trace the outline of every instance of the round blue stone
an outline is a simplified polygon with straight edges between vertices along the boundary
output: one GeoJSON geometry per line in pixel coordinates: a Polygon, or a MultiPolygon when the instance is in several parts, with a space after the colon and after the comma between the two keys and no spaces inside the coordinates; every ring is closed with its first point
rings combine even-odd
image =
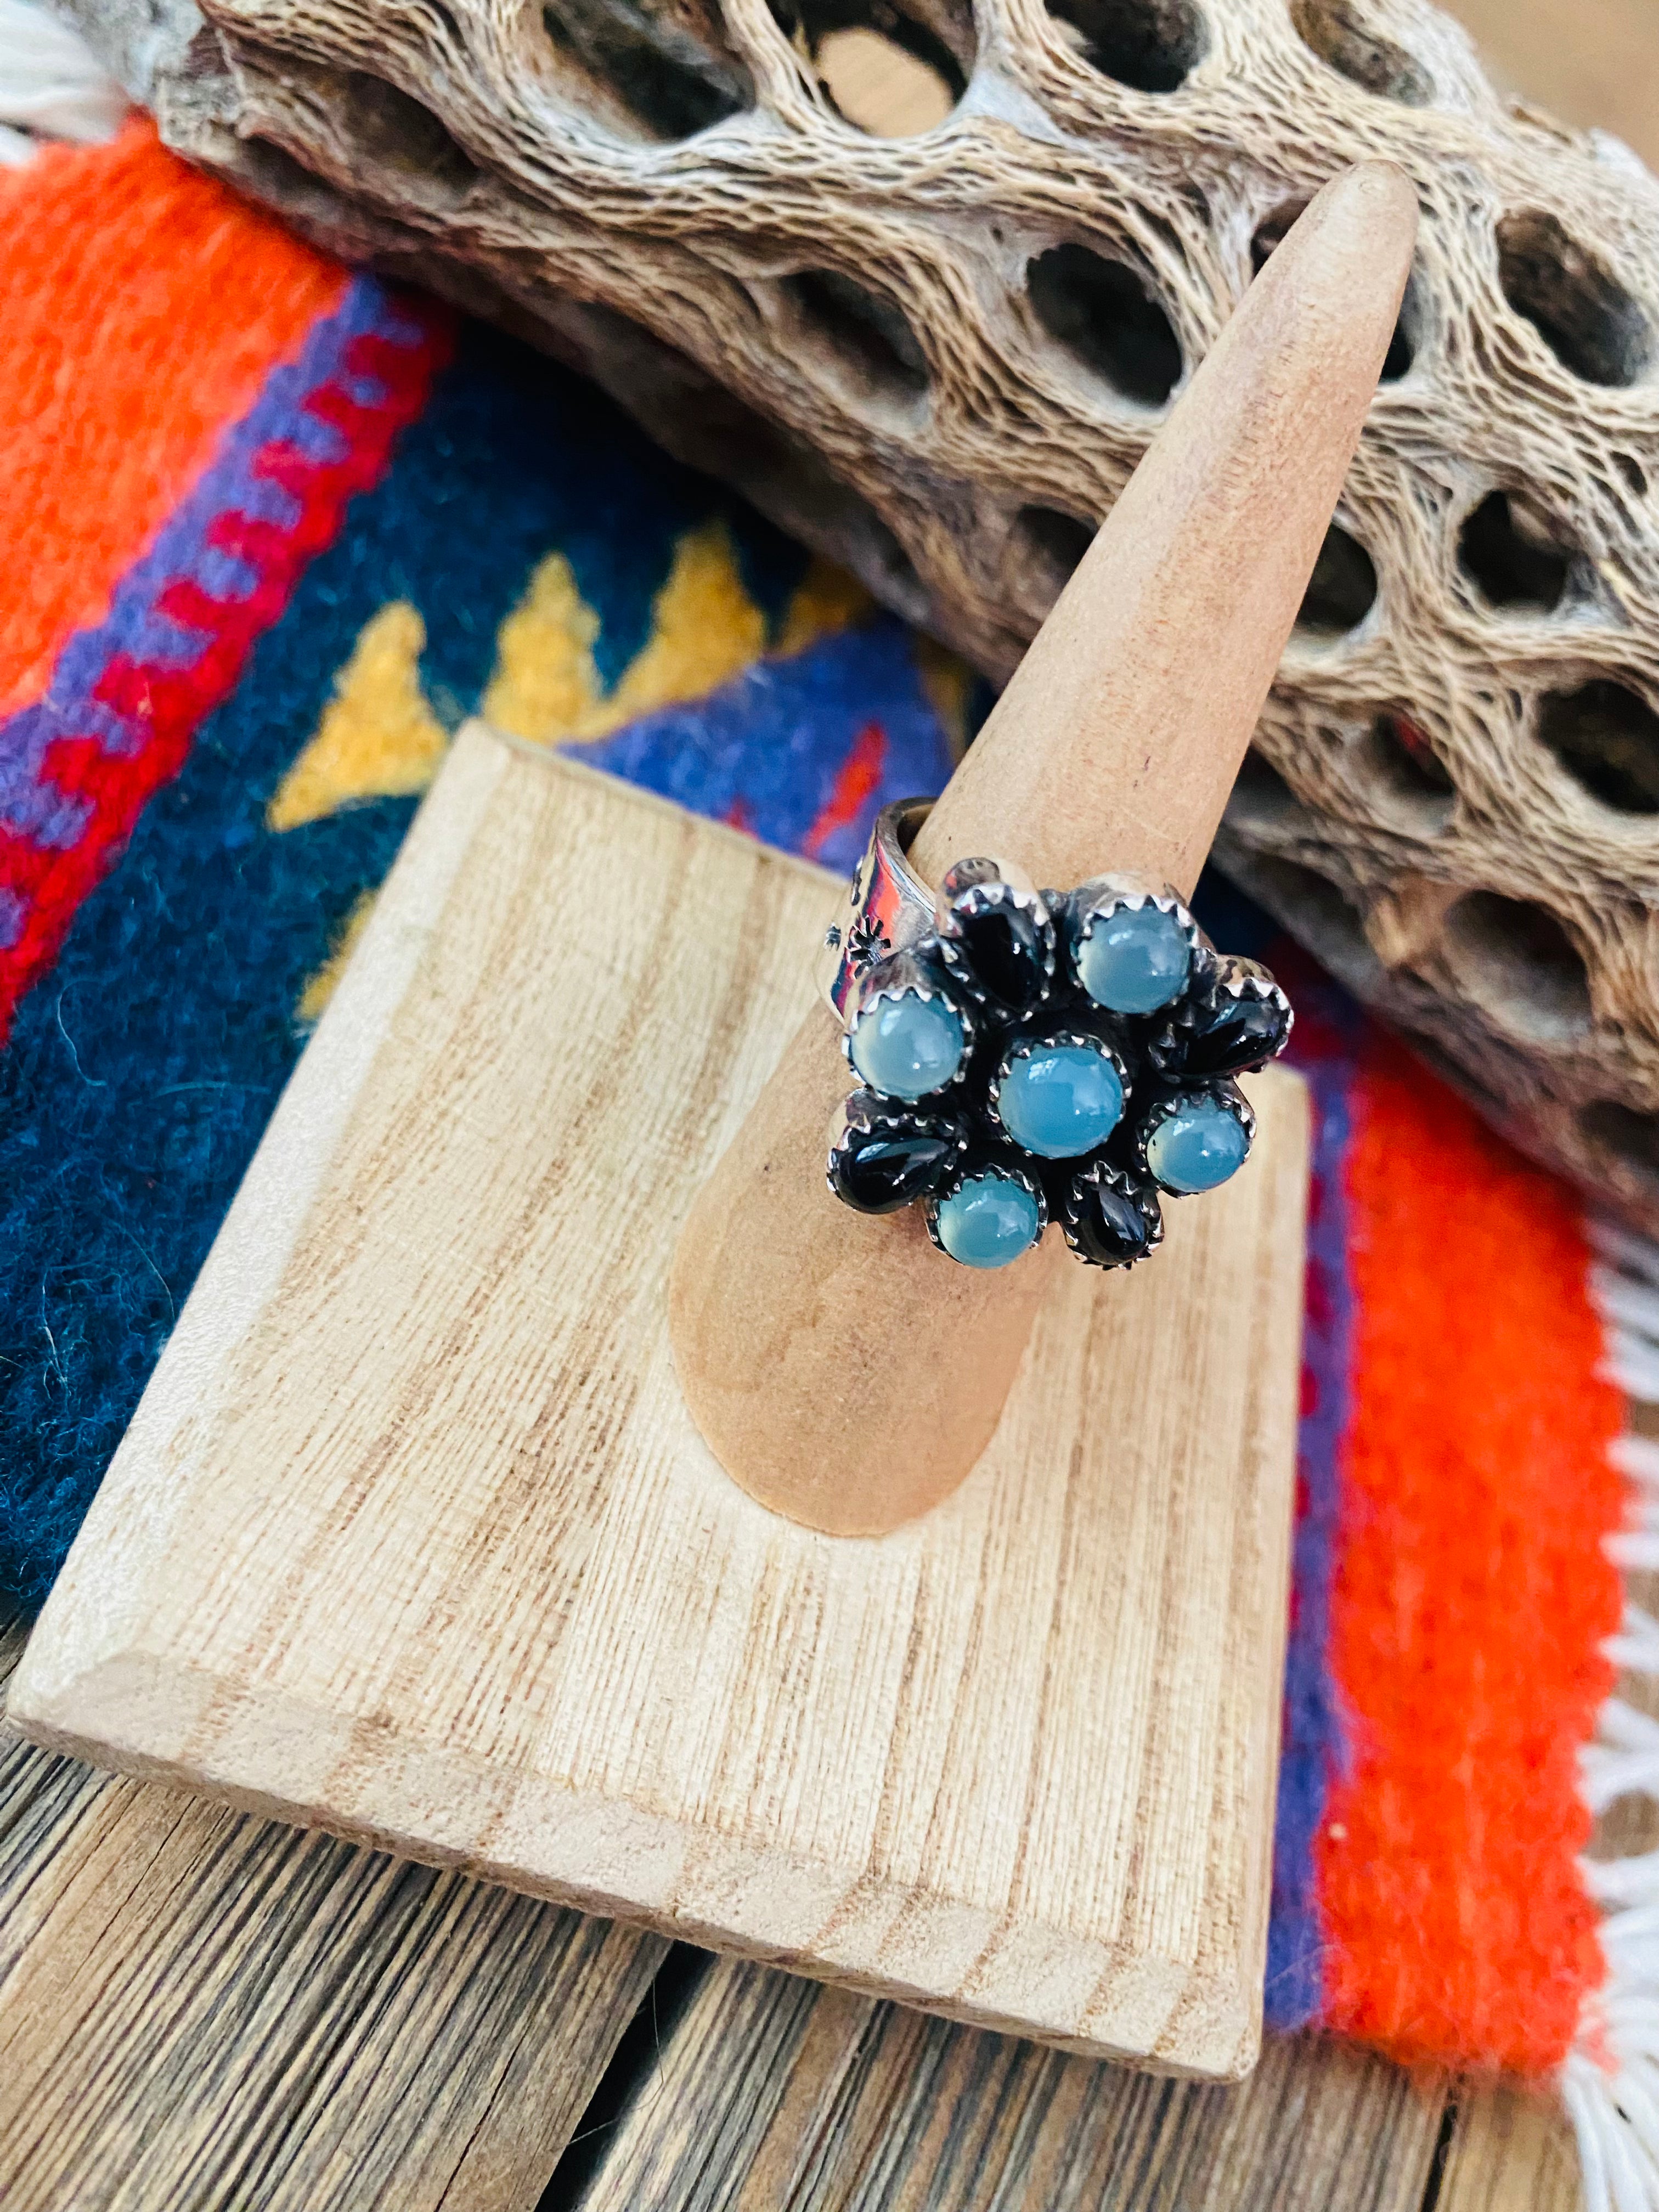
{"type": "Polygon", "coordinates": [[[1176,918],[1150,904],[1138,908],[1121,908],[1096,920],[1079,945],[1076,965],[1084,989],[1097,1004],[1121,1014],[1146,1014],[1177,998],[1186,982],[1190,962],[1190,942],[1176,918]]]}
{"type": "Polygon", "coordinates": [[[858,1074],[867,1088],[884,1096],[913,1102],[941,1088],[956,1076],[963,1055],[965,1039],[962,1019],[941,997],[925,999],[912,990],[897,996],[878,998],[859,1015],[851,1034],[850,1058],[858,1074]]]}
{"type": "Polygon", "coordinates": [[[994,1169],[967,1180],[937,1207],[937,1225],[939,1240],[951,1257],[969,1267],[988,1269],[1006,1265],[1031,1246],[1039,1234],[1040,1218],[1037,1200],[1022,1183],[994,1169]]]}
{"type": "Polygon", "coordinates": [[[1018,1049],[997,1089],[997,1112],[1007,1133],[1023,1149],[1045,1158],[1075,1158],[1103,1143],[1122,1115],[1124,1096],[1121,1077],[1109,1055],[1097,1045],[1038,1042],[1018,1049]]]}
{"type": "Polygon", "coordinates": [[[1213,1189],[1231,1176],[1243,1162],[1249,1146],[1244,1123],[1223,1101],[1205,1099],[1180,1106],[1160,1122],[1146,1142],[1146,1164],[1158,1183],[1174,1193],[1187,1194],[1213,1189]]]}

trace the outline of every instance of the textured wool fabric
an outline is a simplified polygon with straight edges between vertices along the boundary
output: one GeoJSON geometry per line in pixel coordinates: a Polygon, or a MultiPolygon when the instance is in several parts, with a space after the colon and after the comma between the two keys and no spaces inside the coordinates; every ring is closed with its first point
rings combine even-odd
{"type": "Polygon", "coordinates": [[[1607,1449],[1622,1425],[1622,1400],[1599,1376],[1602,1333],[1586,1292],[1587,1253],[1576,1206],[1559,1185],[1496,1142],[1472,1113],[1393,1043],[1372,1033],[1362,1047],[1347,1169],[1353,1352],[1328,1664],[1346,1713],[1346,1750],[1316,1841],[1317,1884],[1328,1936],[1323,2014],[1328,2024],[1409,2059],[1483,2063],[1536,2075],[1560,2064],[1603,1970],[1594,1912],[1575,1863],[1590,1832],[1575,1770],[1613,1675],[1599,1647],[1620,1623],[1621,1588],[1603,1540],[1622,1525],[1624,1500],[1607,1449]]]}
{"type": "Polygon", "coordinates": [[[361,279],[313,324],[294,362],[277,362],[248,411],[223,432],[206,465],[112,591],[103,617],[66,639],[42,696],[20,704],[0,725],[0,1038],[19,998],[49,965],[75,913],[131,831],[147,800],[178,769],[201,718],[234,686],[253,641],[280,615],[306,562],[337,534],[347,500],[380,475],[393,434],[424,405],[433,369],[448,346],[448,320],[361,279]]]}
{"type": "MultiPolygon", "coordinates": [[[[395,852],[434,757],[434,731],[453,728],[509,667],[501,636],[555,544],[593,617],[589,651],[601,696],[662,659],[678,634],[688,544],[727,547],[742,627],[763,641],[810,634],[822,592],[799,550],[657,453],[576,380],[484,331],[470,331],[378,486],[356,499],[218,708],[202,720],[175,781],[160,781],[115,873],[85,895],[48,979],[21,999],[10,1049],[0,1054],[0,1149],[17,1170],[0,1211],[0,1600],[38,1605],[124,1428],[301,1042],[325,1000],[331,958],[395,852]]],[[[866,720],[892,689],[894,726],[920,727],[897,764],[925,782],[943,781],[952,755],[938,720],[927,719],[910,643],[842,677],[841,692],[866,720]]],[[[776,769],[765,747],[753,762],[754,793],[722,784],[722,808],[765,816],[776,769]]],[[[833,793],[841,744],[858,730],[853,706],[818,735],[826,759],[808,814],[833,793]]],[[[305,388],[279,363],[274,404],[299,411],[305,388]]]]}
{"type": "Polygon", "coordinates": [[[4,426],[8,519],[36,518],[44,526],[28,538],[28,558],[0,562],[0,714],[40,694],[65,642],[107,616],[113,588],[206,469],[227,424],[248,410],[275,362],[292,358],[319,316],[339,305],[349,281],[344,271],[212,181],[161,151],[148,123],[133,123],[111,148],[44,150],[28,169],[0,176],[7,326],[0,356],[0,423],[4,426]]]}
{"type": "MultiPolygon", "coordinates": [[[[52,156],[6,183],[0,395],[14,433],[13,557],[0,574],[0,995],[15,1008],[0,1096],[0,1604],[35,1605],[48,1586],[456,722],[481,706],[522,743],[568,746],[592,763],[839,869],[854,858],[881,804],[943,783],[973,718],[965,673],[714,487],[670,464],[580,381],[507,342],[327,264],[172,161],[138,128],[106,150],[52,156]]],[[[1297,1524],[1267,1998],[1273,2025],[1332,2027],[1397,2057],[1549,2074],[1572,2041],[1605,1968],[1577,1855],[1588,1827],[1575,1765],[1608,1683],[1599,1642],[1618,1621],[1618,1581],[1600,1547],[1623,1503],[1605,1452],[1620,1419],[1585,1289],[1587,1250],[1571,1200],[1504,1146],[1224,887],[1206,880],[1200,904],[1218,941],[1278,964],[1300,1008],[1293,1056],[1312,1087],[1315,1130],[1297,1524]]]]}

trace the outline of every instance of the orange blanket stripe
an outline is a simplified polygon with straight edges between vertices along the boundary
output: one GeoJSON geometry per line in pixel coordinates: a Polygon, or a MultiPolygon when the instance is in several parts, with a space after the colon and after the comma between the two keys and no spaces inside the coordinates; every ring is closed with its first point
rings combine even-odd
{"type": "Polygon", "coordinates": [[[315,320],[340,301],[348,274],[221,186],[163,151],[148,124],[132,124],[113,147],[46,151],[26,169],[0,173],[0,263],[9,329],[0,356],[0,431],[5,444],[8,511],[51,521],[31,533],[25,556],[0,562],[0,714],[41,696],[64,643],[107,615],[112,591],[208,464],[222,431],[249,409],[272,366],[295,352],[315,320]],[[222,311],[227,293],[238,300],[235,316],[222,311]]]}
{"type": "Polygon", "coordinates": [[[1347,1715],[1351,1769],[1334,1786],[1316,1849],[1327,1936],[1326,2024],[1403,2059],[1468,2066],[1472,2058],[1537,2077],[1560,2063],[1586,1995],[1603,1980],[1595,1915],[1573,1863],[1591,1827],[1577,1789],[1577,1757],[1613,1679],[1598,1644],[1620,1625],[1621,1584],[1599,1540],[1621,1523],[1622,1491],[1606,1449],[1622,1425],[1621,1397],[1595,1377],[1602,1338],[1585,1288],[1588,1255],[1575,1203],[1559,1186],[1494,1140],[1466,1108],[1388,1040],[1370,1044],[1357,1090],[1350,1170],[1355,1393],[1332,1626],[1331,1665],[1347,1715]],[[1458,1267],[1446,1267],[1446,1237],[1455,1229],[1458,1267]]]}

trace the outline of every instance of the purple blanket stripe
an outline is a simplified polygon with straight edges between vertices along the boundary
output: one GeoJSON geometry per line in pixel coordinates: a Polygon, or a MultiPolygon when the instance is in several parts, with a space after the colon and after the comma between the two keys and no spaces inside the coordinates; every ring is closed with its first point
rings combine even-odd
{"type": "MultiPolygon", "coordinates": [[[[250,594],[258,581],[249,565],[213,541],[213,527],[228,514],[291,529],[298,518],[295,500],[258,465],[264,448],[283,443],[322,460],[338,457],[340,434],[306,410],[307,395],[343,374],[345,352],[356,337],[376,331],[407,343],[418,333],[380,283],[365,276],[352,283],[337,310],[314,325],[297,360],[272,369],[250,411],[228,431],[216,454],[144,554],[119,580],[105,620],[70,639],[59,657],[46,697],[0,720],[0,827],[45,848],[65,851],[79,842],[90,802],[64,794],[43,771],[49,749],[61,737],[96,738],[112,756],[129,751],[143,738],[128,719],[96,699],[97,687],[112,658],[122,653],[146,664],[189,667],[203,648],[198,634],[161,612],[158,604],[168,586],[185,579],[198,583],[210,599],[250,594]]],[[[7,915],[0,912],[0,943],[5,939],[7,915]]]]}
{"type": "Polygon", "coordinates": [[[1317,1892],[1316,1839],[1346,1735],[1338,1693],[1328,1665],[1329,1617],[1340,1504],[1342,1448],[1350,1414],[1352,1300],[1346,1265],[1348,1229],[1345,1182],[1359,1019],[1351,1000],[1288,950],[1275,949],[1274,963],[1291,989],[1298,1016],[1291,1057],[1311,1087],[1313,1122],[1301,1418],[1298,1434],[1297,1498],[1266,1990],[1267,2026],[1281,2033],[1316,2024],[1322,2008],[1323,1932],[1317,1892]]]}

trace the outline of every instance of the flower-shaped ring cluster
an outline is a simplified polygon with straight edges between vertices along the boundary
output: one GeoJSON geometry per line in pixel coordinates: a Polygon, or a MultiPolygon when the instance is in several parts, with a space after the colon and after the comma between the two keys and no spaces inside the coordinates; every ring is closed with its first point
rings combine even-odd
{"type": "Polygon", "coordinates": [[[830,1190],[856,1211],[883,1214],[920,1201],[934,1244],[963,1265],[1004,1266],[1035,1243],[1052,1219],[1085,1263],[1126,1266],[1148,1255],[1163,1237],[1160,1197],[1213,1189],[1243,1165],[1255,1121],[1235,1077],[1261,1066],[1285,1048],[1293,1018],[1286,996],[1259,963],[1218,955],[1177,896],[1104,876],[1066,895],[1018,887],[987,860],[969,860],[944,878],[931,932],[868,965],[846,1015],[845,1051],[860,1084],[837,1113],[826,1170],[830,1190]]]}

